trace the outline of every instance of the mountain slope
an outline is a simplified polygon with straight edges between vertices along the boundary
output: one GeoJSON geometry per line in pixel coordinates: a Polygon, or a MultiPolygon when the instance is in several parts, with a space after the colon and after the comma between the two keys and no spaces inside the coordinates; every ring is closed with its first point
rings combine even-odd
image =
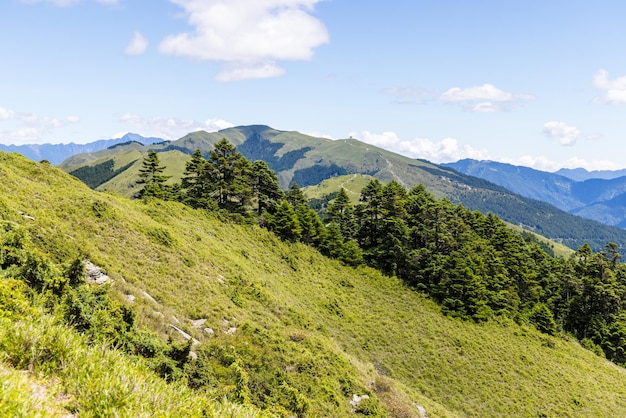
{"type": "Polygon", "coordinates": [[[77,144],[73,143],[65,144],[37,144],[15,145],[6,145],[0,144],[0,151],[9,152],[17,152],[35,161],[46,160],[50,161],[54,165],[59,164],[73,155],[81,153],[90,153],[99,151],[115,145],[130,142],[136,142],[145,145],[161,142],[164,139],[151,137],[147,138],[137,134],[128,133],[122,137],[114,139],[100,140],[85,144],[77,144]]]}
{"type": "MultiPolygon", "coordinates": [[[[466,174],[479,177],[504,187],[523,196],[546,202],[572,214],[613,226],[621,226],[626,224],[626,206],[619,204],[626,199],[626,176],[618,176],[619,172],[610,172],[617,177],[607,178],[595,178],[579,177],[584,179],[579,182],[555,173],[549,173],[524,167],[489,161],[479,161],[467,159],[445,165],[466,174]]],[[[599,175],[609,176],[608,172],[598,172],[599,175]]],[[[594,173],[586,173],[590,176],[594,173]]]]}
{"type": "MultiPolygon", "coordinates": [[[[588,242],[594,250],[600,250],[610,241],[626,247],[626,231],[570,215],[550,205],[514,194],[505,188],[477,177],[466,175],[447,167],[438,166],[427,161],[411,159],[353,139],[333,140],[308,136],[297,132],[279,131],[266,126],[256,125],[225,129],[215,133],[199,132],[191,133],[176,141],[144,147],[143,152],[153,148],[158,152],[179,151],[190,155],[196,148],[206,153],[213,148],[213,144],[223,138],[229,139],[243,155],[252,161],[262,158],[277,173],[282,186],[286,189],[294,180],[301,186],[315,185],[326,179],[347,174],[367,174],[386,182],[393,180],[408,188],[421,183],[438,198],[446,197],[453,202],[462,204],[470,209],[493,213],[511,223],[526,228],[575,249],[588,242]]],[[[91,154],[74,156],[60,167],[70,172],[82,166],[75,163],[83,160],[83,165],[103,164],[115,154],[116,149],[91,154]]],[[[133,194],[132,183],[127,180],[125,188],[111,187],[115,191],[128,196],[133,194]]],[[[139,166],[123,173],[128,179],[137,178],[139,166]]],[[[119,147],[116,152],[124,152],[126,147],[119,147]]],[[[110,188],[101,184],[98,189],[110,188]]]]}
{"type": "Polygon", "coordinates": [[[395,280],[367,268],[349,268],[323,257],[307,246],[286,244],[263,229],[222,223],[208,214],[171,202],[142,202],[95,192],[59,170],[12,155],[0,154],[0,217],[28,230],[40,250],[61,261],[76,254],[82,254],[104,268],[113,280],[111,291],[126,302],[132,294],[138,322],[175,339],[180,337],[170,325],[175,325],[199,340],[200,346],[216,344],[232,347],[246,368],[253,370],[261,359],[277,358],[285,362],[275,372],[284,375],[292,388],[310,388],[306,398],[308,416],[352,416],[350,402],[353,394],[370,394],[371,404],[392,416],[419,416],[415,403],[424,407],[429,416],[620,416],[626,414],[626,370],[611,364],[570,341],[551,337],[508,321],[477,324],[444,317],[434,303],[395,280]],[[214,336],[202,330],[211,328],[214,336]]]}

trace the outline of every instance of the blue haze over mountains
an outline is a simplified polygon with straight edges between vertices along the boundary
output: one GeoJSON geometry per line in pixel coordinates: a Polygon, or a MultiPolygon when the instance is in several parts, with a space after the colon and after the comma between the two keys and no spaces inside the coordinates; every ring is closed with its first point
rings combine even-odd
{"type": "Polygon", "coordinates": [[[562,169],[554,173],[544,172],[526,167],[490,161],[480,161],[469,159],[465,159],[454,163],[441,164],[456,170],[461,173],[481,178],[506,188],[519,195],[549,203],[569,213],[610,225],[626,229],[626,170],[589,172],[581,168],[577,169],[562,169]]]}
{"type": "Polygon", "coordinates": [[[132,133],[129,133],[120,138],[112,139],[104,139],[85,144],[67,143],[69,144],[37,144],[15,145],[6,145],[0,144],[0,151],[19,153],[34,161],[47,160],[54,165],[60,164],[66,159],[71,156],[82,153],[90,153],[99,151],[115,145],[131,142],[138,142],[144,145],[150,145],[155,143],[164,142],[163,138],[147,137],[132,133]]]}

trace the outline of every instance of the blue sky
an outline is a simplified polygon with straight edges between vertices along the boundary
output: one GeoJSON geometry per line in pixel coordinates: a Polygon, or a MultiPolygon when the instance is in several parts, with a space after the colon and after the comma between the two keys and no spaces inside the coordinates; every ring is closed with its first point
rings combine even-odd
{"type": "Polygon", "coordinates": [[[257,124],[334,138],[354,137],[409,156],[443,163],[464,158],[491,159],[551,171],[559,168],[616,169],[626,167],[626,62],[625,1],[491,1],[433,0],[429,1],[281,0],[0,0],[0,143],[88,142],[129,132],[174,139],[199,128],[212,131],[231,126],[257,124]]]}

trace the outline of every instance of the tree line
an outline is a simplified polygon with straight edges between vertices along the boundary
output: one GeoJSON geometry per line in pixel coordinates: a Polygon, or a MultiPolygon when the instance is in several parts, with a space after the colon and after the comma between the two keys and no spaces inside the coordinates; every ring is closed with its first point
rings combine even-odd
{"type": "Polygon", "coordinates": [[[362,189],[358,205],[352,204],[345,189],[341,189],[328,204],[312,209],[303,193],[295,182],[286,192],[281,189],[276,174],[262,161],[249,162],[228,140],[222,139],[205,158],[198,149],[187,164],[181,184],[168,186],[156,153],[152,150],[144,160],[139,183],[144,185],[136,197],[150,196],[181,201],[195,208],[224,211],[246,220],[254,220],[286,241],[299,241],[317,248],[324,254],[350,265],[364,264],[377,268],[385,274],[397,276],[414,289],[425,293],[438,302],[446,314],[480,322],[497,317],[508,317],[519,323],[531,324],[544,333],[551,334],[567,333],[576,337],[586,347],[619,364],[626,365],[626,265],[621,263],[617,245],[609,242],[603,251],[594,253],[586,243],[569,258],[557,258],[531,235],[514,232],[497,216],[473,211],[444,199],[438,200],[420,184],[408,190],[395,181],[384,184],[374,178],[362,189]]]}

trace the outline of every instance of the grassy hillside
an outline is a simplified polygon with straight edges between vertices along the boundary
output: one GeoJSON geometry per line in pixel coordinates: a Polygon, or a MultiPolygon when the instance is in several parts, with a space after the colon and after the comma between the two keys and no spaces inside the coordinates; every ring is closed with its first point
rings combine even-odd
{"type": "MultiPolygon", "coordinates": [[[[446,197],[454,203],[461,203],[467,208],[485,213],[491,212],[514,225],[518,225],[575,249],[588,242],[595,251],[601,251],[608,242],[616,242],[622,247],[626,246],[626,231],[574,216],[557,209],[551,205],[514,194],[502,187],[481,179],[463,174],[451,169],[420,160],[411,159],[353,139],[333,140],[308,136],[297,132],[280,131],[261,125],[230,128],[215,133],[199,132],[191,133],[176,141],[143,147],[143,152],[153,148],[164,155],[163,159],[170,175],[183,172],[173,168],[184,168],[184,162],[194,150],[199,149],[206,155],[220,139],[226,138],[235,145],[240,152],[250,160],[264,160],[277,174],[283,188],[287,189],[292,182],[296,182],[302,187],[316,185],[324,180],[345,175],[360,174],[370,175],[384,182],[394,180],[408,188],[421,183],[438,198],[446,197]],[[169,151],[181,151],[181,161],[172,160],[169,151]]],[[[61,167],[69,172],[77,169],[106,163],[115,157],[116,152],[128,152],[131,148],[120,147],[86,155],[78,155],[66,160],[61,167]]],[[[129,185],[132,179],[136,180],[139,168],[137,164],[120,173],[123,179],[113,180],[108,184],[97,185],[99,190],[106,188],[128,196],[132,195],[134,191],[129,185]]]]}
{"type": "MultiPolygon", "coordinates": [[[[306,246],[285,244],[263,229],[223,223],[209,215],[175,203],[130,201],[113,195],[94,192],[59,170],[14,155],[0,154],[0,213],[3,219],[17,223],[30,232],[36,246],[59,262],[81,254],[105,269],[112,279],[111,292],[138,312],[137,322],[168,337],[180,339],[172,324],[200,340],[198,351],[230,346],[256,387],[280,376],[282,393],[300,394],[302,416],[350,416],[352,394],[370,394],[367,411],[394,416],[419,416],[415,403],[424,407],[430,416],[620,416],[626,414],[626,371],[592,354],[570,340],[548,336],[510,322],[477,324],[444,317],[435,304],[397,281],[367,268],[351,269],[325,258],[306,246]],[[214,336],[202,330],[212,328],[214,336]]],[[[21,374],[7,368],[18,392],[36,390],[37,374],[21,374]]],[[[229,386],[217,386],[209,392],[212,396],[230,395],[229,386]]],[[[56,374],[48,377],[66,387],[72,379],[56,374]]],[[[251,400],[263,406],[263,400],[257,397],[251,400]]]]}

